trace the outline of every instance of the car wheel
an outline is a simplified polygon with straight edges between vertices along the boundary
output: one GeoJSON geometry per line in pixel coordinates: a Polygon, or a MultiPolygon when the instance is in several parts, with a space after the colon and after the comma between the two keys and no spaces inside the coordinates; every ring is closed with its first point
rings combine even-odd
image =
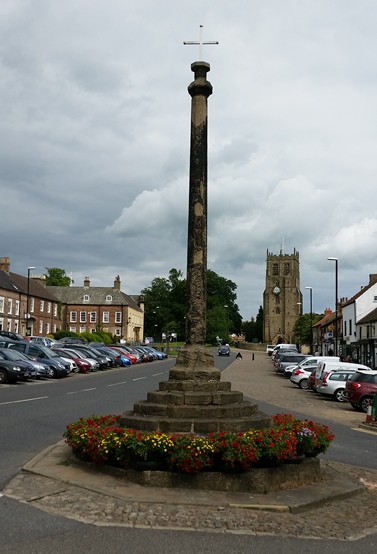
{"type": "Polygon", "coordinates": [[[344,389],[342,388],[338,389],[334,392],[334,399],[338,402],[344,402],[345,400],[343,393],[344,389]]]}
{"type": "Polygon", "coordinates": [[[370,396],[366,396],[362,398],[359,403],[360,409],[365,413],[367,413],[370,402],[372,399],[372,397],[370,396]]]}
{"type": "Polygon", "coordinates": [[[48,373],[51,378],[57,378],[57,372],[56,368],[52,367],[50,367],[48,373]]]}
{"type": "Polygon", "coordinates": [[[74,368],[74,373],[79,373],[80,371],[79,367],[75,367],[77,368],[74,368]]]}
{"type": "Polygon", "coordinates": [[[351,405],[355,410],[360,411],[360,408],[358,404],[356,403],[351,403],[351,405]]]}
{"type": "Polygon", "coordinates": [[[309,379],[306,378],[302,379],[299,383],[299,387],[302,389],[307,390],[308,388],[308,380],[309,379]]]}
{"type": "Polygon", "coordinates": [[[3,383],[7,383],[8,381],[8,379],[6,371],[0,369],[0,384],[3,383]]]}

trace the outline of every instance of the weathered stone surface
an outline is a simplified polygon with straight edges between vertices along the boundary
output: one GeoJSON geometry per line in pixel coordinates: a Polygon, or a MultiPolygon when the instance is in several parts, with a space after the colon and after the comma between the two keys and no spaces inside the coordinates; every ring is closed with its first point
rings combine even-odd
{"type": "Polygon", "coordinates": [[[178,391],[152,391],[147,393],[147,401],[152,403],[163,404],[185,404],[185,393],[178,391]]]}
{"type": "Polygon", "coordinates": [[[216,382],[220,381],[221,373],[213,367],[212,370],[208,369],[197,369],[193,370],[177,368],[176,366],[169,371],[169,380],[177,381],[181,380],[190,381],[216,382]]]}
{"type": "Polygon", "coordinates": [[[213,394],[210,392],[186,392],[184,396],[184,403],[187,405],[208,405],[212,404],[213,398],[213,394]]]}
{"type": "Polygon", "coordinates": [[[168,391],[192,391],[194,388],[195,382],[193,381],[174,381],[173,380],[169,381],[159,382],[159,389],[163,391],[163,390],[168,391]]]}
{"type": "Polygon", "coordinates": [[[167,412],[167,404],[158,404],[145,401],[140,401],[134,404],[134,414],[155,415],[166,416],[167,412]]]}
{"type": "Polygon", "coordinates": [[[235,391],[226,391],[228,392],[223,392],[215,393],[212,395],[213,399],[213,404],[217,405],[230,404],[236,403],[239,402],[243,402],[243,395],[241,392],[235,391]]]}
{"type": "Polygon", "coordinates": [[[258,494],[287,490],[310,483],[315,483],[323,480],[323,475],[318,458],[305,459],[301,464],[284,464],[280,466],[271,468],[254,468],[249,471],[238,473],[204,472],[196,475],[192,475],[163,471],[151,471],[139,472],[131,470],[127,471],[127,478],[131,481],[146,486],[154,487],[194,489],[218,491],[248,492],[258,494]]]}

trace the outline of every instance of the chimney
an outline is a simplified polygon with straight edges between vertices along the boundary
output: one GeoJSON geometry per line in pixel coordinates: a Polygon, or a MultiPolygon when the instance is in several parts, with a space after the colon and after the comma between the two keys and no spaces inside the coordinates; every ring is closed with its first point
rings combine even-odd
{"type": "Polygon", "coordinates": [[[370,274],[369,277],[369,284],[370,284],[377,281],[377,274],[370,274]]]}
{"type": "Polygon", "coordinates": [[[90,279],[89,277],[85,277],[84,280],[84,287],[90,287],[90,279]]]}
{"type": "Polygon", "coordinates": [[[10,265],[9,258],[7,257],[1,257],[0,260],[0,270],[3,270],[8,273],[10,272],[10,265]]]}
{"type": "Polygon", "coordinates": [[[120,290],[121,284],[120,277],[119,275],[115,277],[114,284],[114,289],[119,290],[120,290]]]}
{"type": "Polygon", "coordinates": [[[36,276],[32,276],[33,281],[37,282],[42,286],[45,288],[46,288],[46,275],[42,274],[44,275],[36,276]]]}
{"type": "Polygon", "coordinates": [[[332,309],[328,308],[326,308],[324,312],[324,315],[325,317],[332,314],[332,309]]]}

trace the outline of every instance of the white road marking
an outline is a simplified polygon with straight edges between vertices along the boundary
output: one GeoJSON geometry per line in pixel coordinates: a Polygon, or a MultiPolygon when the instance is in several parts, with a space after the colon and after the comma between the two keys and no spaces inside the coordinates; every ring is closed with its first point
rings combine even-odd
{"type": "Polygon", "coordinates": [[[164,372],[159,372],[161,373],[152,374],[152,376],[159,376],[164,374],[164,372]]]}
{"type": "Polygon", "coordinates": [[[0,403],[0,405],[5,405],[17,403],[27,402],[37,400],[46,399],[50,397],[46,396],[42,396],[44,397],[28,398],[30,399],[17,400],[0,403]]]}
{"type": "Polygon", "coordinates": [[[87,389],[83,389],[78,391],[73,391],[65,393],[68,395],[73,394],[77,394],[82,392],[86,392],[96,390],[96,388],[91,388],[87,389]]]}
{"type": "Polygon", "coordinates": [[[122,382],[120,382],[107,385],[109,387],[115,386],[123,384],[125,384],[128,382],[126,381],[122,382]]]}
{"type": "Polygon", "coordinates": [[[145,379],[148,377],[144,376],[143,377],[135,378],[132,380],[135,381],[145,379]]]}

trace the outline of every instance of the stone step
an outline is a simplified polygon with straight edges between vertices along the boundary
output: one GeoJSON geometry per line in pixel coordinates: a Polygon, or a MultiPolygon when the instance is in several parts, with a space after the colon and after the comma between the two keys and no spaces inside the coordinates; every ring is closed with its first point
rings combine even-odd
{"type": "Polygon", "coordinates": [[[219,405],[239,403],[243,401],[243,393],[236,391],[212,392],[197,392],[189,391],[185,392],[177,391],[152,391],[147,394],[147,401],[152,403],[182,405],[219,405]]]}
{"type": "Polygon", "coordinates": [[[224,381],[208,382],[189,380],[190,381],[174,380],[169,380],[167,381],[163,381],[159,383],[159,390],[164,391],[187,391],[206,392],[210,392],[231,391],[231,383],[224,381]]]}

